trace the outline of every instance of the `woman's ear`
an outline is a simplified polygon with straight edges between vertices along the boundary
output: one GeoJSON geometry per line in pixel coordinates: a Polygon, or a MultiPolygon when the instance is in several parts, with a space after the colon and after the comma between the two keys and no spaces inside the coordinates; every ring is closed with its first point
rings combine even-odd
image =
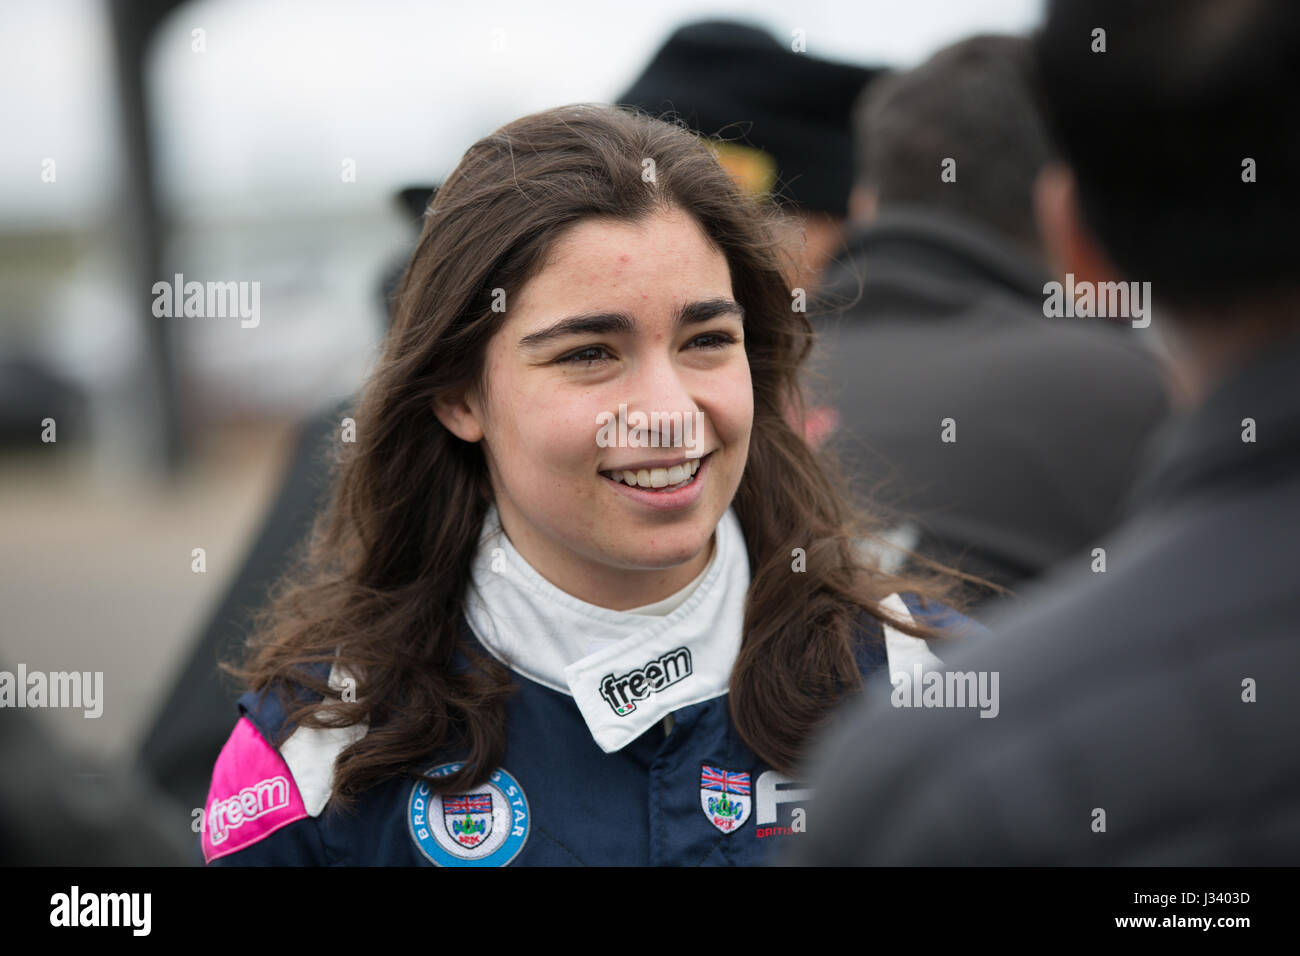
{"type": "Polygon", "coordinates": [[[478,403],[467,392],[437,398],[434,402],[434,412],[441,423],[453,434],[464,441],[474,443],[482,440],[484,435],[478,403]]]}

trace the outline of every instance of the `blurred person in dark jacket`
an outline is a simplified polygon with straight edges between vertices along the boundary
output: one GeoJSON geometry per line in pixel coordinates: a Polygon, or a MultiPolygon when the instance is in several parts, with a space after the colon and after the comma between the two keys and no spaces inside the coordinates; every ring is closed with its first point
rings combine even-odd
{"type": "Polygon", "coordinates": [[[991,622],[996,638],[955,651],[944,663],[954,672],[998,677],[998,716],[989,720],[937,688],[932,697],[947,706],[917,706],[906,675],[847,714],[822,747],[809,777],[823,785],[804,840],[787,862],[819,864],[968,864],[1295,865],[1300,862],[1300,763],[1293,758],[1300,731],[1300,577],[1300,276],[1295,267],[1294,224],[1300,211],[1300,126],[1291,121],[1300,84],[1300,8],[1289,0],[1086,0],[1053,0],[1036,47],[1044,97],[1068,167],[1051,167],[1037,191],[1045,234],[1079,281],[1150,281],[1157,305],[1148,332],[1162,337],[1177,374],[1180,414],[1161,430],[1121,526],[1087,554],[1029,588],[1024,605],[991,622]]]}
{"type": "MultiPolygon", "coordinates": [[[[853,193],[854,226],[819,295],[826,314],[818,328],[824,407],[838,423],[829,440],[854,467],[860,491],[893,510],[899,544],[1006,588],[1014,588],[1098,539],[1118,518],[1121,501],[1135,475],[1140,449],[1167,409],[1155,355],[1139,341],[1141,330],[1101,319],[1052,319],[1044,317],[1044,285],[1050,278],[1033,211],[1034,179],[1051,154],[1049,138],[1029,83],[1029,42],[1009,36],[977,36],[945,48],[914,70],[881,79],[867,89],[857,112],[858,174],[853,193]]],[[[974,589],[969,597],[977,603],[997,595],[993,590],[974,589]]]]}

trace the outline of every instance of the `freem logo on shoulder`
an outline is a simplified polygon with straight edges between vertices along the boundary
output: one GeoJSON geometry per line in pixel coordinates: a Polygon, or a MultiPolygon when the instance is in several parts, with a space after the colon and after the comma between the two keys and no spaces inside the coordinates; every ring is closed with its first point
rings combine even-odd
{"type": "Polygon", "coordinates": [[[692,665],[690,650],[684,647],[678,647],[640,667],[622,675],[609,674],[601,681],[600,688],[601,697],[611,706],[616,715],[625,716],[636,710],[636,701],[644,700],[654,693],[661,691],[691,675],[692,665]]]}
{"type": "Polygon", "coordinates": [[[289,808],[291,802],[289,781],[284,775],[278,775],[257,782],[224,799],[218,799],[212,802],[208,815],[208,828],[209,838],[214,848],[223,843],[233,830],[274,811],[289,808]]]}

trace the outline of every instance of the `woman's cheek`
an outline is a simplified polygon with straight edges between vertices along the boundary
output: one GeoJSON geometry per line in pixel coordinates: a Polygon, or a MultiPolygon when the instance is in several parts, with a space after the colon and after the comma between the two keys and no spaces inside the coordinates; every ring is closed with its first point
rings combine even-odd
{"type": "Polygon", "coordinates": [[[725,406],[719,407],[719,413],[724,416],[724,421],[720,423],[720,429],[725,430],[724,440],[742,441],[751,429],[753,418],[753,396],[752,383],[747,365],[733,378],[725,406]]]}
{"type": "MultiPolygon", "coordinates": [[[[583,409],[566,411],[563,415],[548,415],[543,426],[537,430],[537,436],[544,443],[540,451],[549,464],[548,471],[577,478],[584,478],[594,474],[599,450],[596,441],[596,436],[599,429],[596,410],[588,411],[584,405],[583,409]]],[[[543,398],[538,401],[543,403],[547,400],[543,398]]]]}

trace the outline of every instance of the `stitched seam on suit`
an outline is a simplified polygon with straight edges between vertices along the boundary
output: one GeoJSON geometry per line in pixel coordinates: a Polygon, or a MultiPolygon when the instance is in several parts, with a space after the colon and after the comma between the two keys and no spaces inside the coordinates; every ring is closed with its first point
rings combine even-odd
{"type": "Polygon", "coordinates": [[[566,845],[545,829],[534,822],[532,825],[537,831],[553,842],[567,853],[582,866],[589,865],[584,861],[566,845]]]}

